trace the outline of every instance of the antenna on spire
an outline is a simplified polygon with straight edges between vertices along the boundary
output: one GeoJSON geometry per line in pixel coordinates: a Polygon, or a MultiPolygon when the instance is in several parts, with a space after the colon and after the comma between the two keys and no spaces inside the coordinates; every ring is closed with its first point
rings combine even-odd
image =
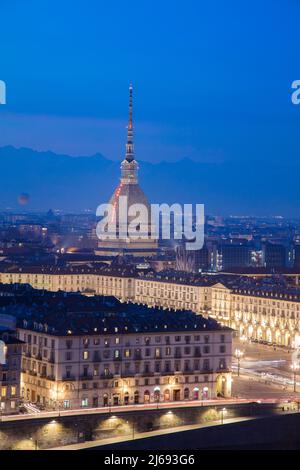
{"type": "Polygon", "coordinates": [[[132,92],[133,88],[131,83],[130,82],[129,91],[129,109],[128,122],[127,133],[126,154],[126,160],[130,162],[135,159],[134,158],[134,154],[133,137],[133,130],[132,109],[133,108],[132,101],[132,92]]]}

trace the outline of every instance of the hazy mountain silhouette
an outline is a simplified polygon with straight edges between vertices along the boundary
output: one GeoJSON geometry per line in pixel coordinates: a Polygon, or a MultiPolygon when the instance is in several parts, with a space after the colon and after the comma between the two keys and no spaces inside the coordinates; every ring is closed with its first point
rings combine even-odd
{"type": "MultiPolygon", "coordinates": [[[[295,216],[299,215],[300,192],[299,187],[300,161],[292,163],[274,163],[266,165],[262,162],[245,160],[241,157],[240,162],[206,163],[196,162],[186,158],[176,162],[163,162],[156,164],[140,161],[140,183],[151,202],[205,203],[207,213],[230,214],[284,215],[295,216]]],[[[120,162],[112,161],[99,154],[88,157],[72,157],[65,155],[57,155],[51,152],[39,152],[24,148],[17,149],[9,146],[0,148],[0,210],[10,207],[14,209],[21,208],[31,210],[61,209],[68,211],[81,211],[87,208],[95,210],[97,205],[108,200],[119,181],[120,162]],[[23,193],[29,193],[29,202],[27,206],[18,206],[18,196],[23,193]]]]}

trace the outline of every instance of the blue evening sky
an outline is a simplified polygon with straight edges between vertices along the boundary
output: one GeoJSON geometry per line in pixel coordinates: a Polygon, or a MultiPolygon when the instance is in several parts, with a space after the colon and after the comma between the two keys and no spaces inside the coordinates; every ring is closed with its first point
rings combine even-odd
{"type": "Polygon", "coordinates": [[[250,159],[267,163],[272,160],[285,161],[299,159],[300,106],[291,105],[291,82],[300,78],[300,40],[299,36],[300,2],[296,0],[220,0],[216,1],[138,0],[125,1],[117,0],[0,0],[0,78],[7,83],[7,106],[0,106],[0,146],[9,144],[76,155],[88,155],[99,152],[112,159],[123,158],[127,113],[128,85],[132,80],[134,88],[134,114],[136,153],[138,159],[155,162],[189,157],[198,161],[215,161],[250,159]]]}

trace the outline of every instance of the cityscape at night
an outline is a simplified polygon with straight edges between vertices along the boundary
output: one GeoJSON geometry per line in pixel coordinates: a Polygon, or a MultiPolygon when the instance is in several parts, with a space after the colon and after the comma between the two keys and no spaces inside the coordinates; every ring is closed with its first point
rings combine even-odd
{"type": "Polygon", "coordinates": [[[293,1],[237,2],[167,1],[139,2],[65,1],[1,1],[0,59],[0,451],[9,451],[60,451],[97,451],[105,465],[197,465],[204,451],[300,450],[300,213],[299,170],[300,81],[295,61],[300,45],[297,36],[300,5],[293,1]]]}

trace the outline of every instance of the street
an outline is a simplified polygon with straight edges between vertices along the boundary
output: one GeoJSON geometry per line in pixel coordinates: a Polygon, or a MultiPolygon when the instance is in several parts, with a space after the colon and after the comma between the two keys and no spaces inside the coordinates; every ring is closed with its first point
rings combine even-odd
{"type": "Polygon", "coordinates": [[[282,348],[274,348],[270,346],[234,339],[233,346],[233,370],[232,397],[261,399],[262,400],[267,398],[274,399],[297,397],[300,399],[300,376],[298,373],[294,374],[291,368],[294,356],[293,352],[282,348]],[[238,368],[238,361],[235,357],[235,352],[238,348],[243,354],[238,368]],[[294,378],[296,383],[296,392],[294,392],[294,378]]]}

